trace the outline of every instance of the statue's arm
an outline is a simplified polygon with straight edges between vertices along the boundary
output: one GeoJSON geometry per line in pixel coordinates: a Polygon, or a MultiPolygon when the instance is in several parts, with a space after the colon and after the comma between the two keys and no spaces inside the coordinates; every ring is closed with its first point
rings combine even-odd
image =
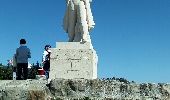
{"type": "Polygon", "coordinates": [[[92,13],[90,5],[91,0],[90,2],[90,0],[86,0],[86,5],[85,5],[87,12],[87,19],[88,27],[89,31],[94,28],[95,23],[94,22],[92,13]]]}
{"type": "Polygon", "coordinates": [[[66,0],[67,4],[67,6],[64,17],[63,22],[63,29],[64,29],[67,34],[68,32],[68,26],[69,22],[68,24],[69,20],[68,22],[69,18],[69,4],[70,0],[66,0]]]}

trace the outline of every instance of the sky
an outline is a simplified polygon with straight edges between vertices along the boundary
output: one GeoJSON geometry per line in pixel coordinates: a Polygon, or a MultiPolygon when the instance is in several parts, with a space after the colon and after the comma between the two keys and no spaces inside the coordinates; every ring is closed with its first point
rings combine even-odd
{"type": "MultiPolygon", "coordinates": [[[[90,33],[92,41],[93,46],[96,51],[99,58],[98,67],[98,78],[110,78],[115,77],[120,78],[122,77],[130,81],[141,82],[163,83],[162,82],[170,83],[170,15],[170,0],[93,0],[91,7],[94,18],[96,24],[94,29],[90,33]]],[[[56,42],[66,42],[68,39],[67,33],[65,33],[62,27],[63,18],[65,11],[66,7],[65,0],[0,0],[0,42],[1,46],[0,51],[0,62],[6,64],[8,59],[11,59],[15,52],[17,47],[19,47],[19,40],[24,37],[27,41],[27,45],[31,50],[32,58],[28,61],[31,63],[41,62],[43,50],[46,44],[50,44],[54,49],[56,46],[56,42]]]]}

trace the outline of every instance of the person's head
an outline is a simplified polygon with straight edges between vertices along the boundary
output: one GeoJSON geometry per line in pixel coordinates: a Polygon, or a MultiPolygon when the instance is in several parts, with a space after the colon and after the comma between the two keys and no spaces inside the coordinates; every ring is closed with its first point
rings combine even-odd
{"type": "Polygon", "coordinates": [[[20,42],[20,44],[26,44],[26,40],[25,39],[21,39],[20,42]]]}
{"type": "Polygon", "coordinates": [[[52,47],[49,45],[47,45],[43,48],[46,50],[47,50],[52,47]]]}

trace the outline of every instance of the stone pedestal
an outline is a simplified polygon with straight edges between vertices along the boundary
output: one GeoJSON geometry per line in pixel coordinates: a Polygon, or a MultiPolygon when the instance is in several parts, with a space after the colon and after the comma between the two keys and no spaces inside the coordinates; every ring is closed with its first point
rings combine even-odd
{"type": "Polygon", "coordinates": [[[97,66],[98,58],[96,52],[93,48],[90,42],[83,43],[79,42],[57,42],[57,48],[52,48],[51,51],[50,69],[50,71],[49,78],[52,79],[58,78],[69,79],[96,79],[97,77],[97,66]]]}

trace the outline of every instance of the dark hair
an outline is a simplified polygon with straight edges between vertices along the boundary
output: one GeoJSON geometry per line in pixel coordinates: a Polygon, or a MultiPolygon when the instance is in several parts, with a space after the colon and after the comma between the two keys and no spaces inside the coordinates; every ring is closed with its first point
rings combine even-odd
{"type": "Polygon", "coordinates": [[[48,48],[46,47],[51,48],[51,46],[49,45],[45,45],[44,49],[46,50],[48,48]]]}
{"type": "Polygon", "coordinates": [[[26,40],[25,39],[21,39],[20,42],[20,44],[26,44],[26,40]]]}

